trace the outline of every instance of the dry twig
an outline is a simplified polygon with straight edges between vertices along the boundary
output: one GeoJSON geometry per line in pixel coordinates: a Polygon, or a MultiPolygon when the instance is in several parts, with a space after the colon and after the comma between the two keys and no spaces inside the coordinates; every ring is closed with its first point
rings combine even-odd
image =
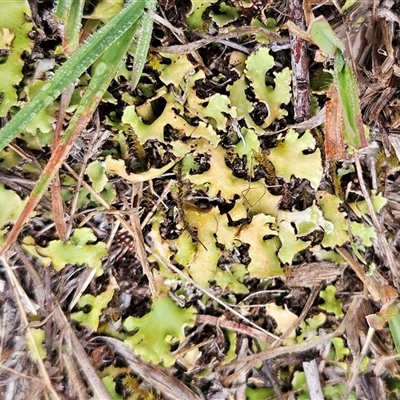
{"type": "MultiPolygon", "coordinates": [[[[308,43],[293,33],[289,33],[291,48],[291,62],[293,74],[292,82],[293,88],[294,118],[296,122],[302,122],[310,117],[310,95],[309,72],[308,43]]],[[[302,30],[306,30],[305,22],[305,18],[302,6],[303,1],[299,0],[290,0],[288,4],[289,13],[289,17],[296,26],[302,30]]]]}

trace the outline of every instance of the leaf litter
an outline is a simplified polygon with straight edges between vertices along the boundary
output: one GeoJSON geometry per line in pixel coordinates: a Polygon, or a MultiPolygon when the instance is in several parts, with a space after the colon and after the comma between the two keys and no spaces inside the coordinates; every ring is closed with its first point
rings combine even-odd
{"type": "MultiPolygon", "coordinates": [[[[88,140],[80,142],[79,152],[73,151],[60,172],[65,215],[54,215],[45,195],[26,225],[19,241],[2,261],[5,268],[1,274],[3,366],[0,387],[2,395],[21,399],[29,393],[39,399],[46,395],[86,398],[97,393],[99,398],[285,398],[310,398],[310,359],[318,365],[317,385],[325,398],[397,398],[399,394],[397,290],[398,215],[397,200],[398,165],[396,140],[398,115],[396,83],[400,74],[394,60],[398,50],[389,39],[398,20],[392,3],[353,2],[341,17],[334,2],[315,8],[312,1],[305,1],[306,17],[327,16],[340,41],[341,50],[354,64],[363,117],[372,147],[328,165],[316,129],[296,128],[291,86],[292,72],[283,16],[285,2],[275,4],[207,1],[185,8],[178,1],[160,2],[156,13],[174,25],[156,19],[148,61],[137,84],[131,65],[138,53],[133,46],[82,138],[98,129],[110,134],[84,166],[80,154],[91,151],[88,140]],[[54,218],[65,218],[70,226],[67,242],[59,239],[53,225],[54,218]],[[64,331],[72,337],[73,364],[63,361],[69,353],[62,349],[64,331]],[[204,37],[208,40],[177,55],[167,52],[171,46],[186,46],[204,37]],[[75,363],[84,363],[93,375],[81,377],[75,363]],[[76,389],[61,368],[66,363],[69,374],[82,383],[76,389]],[[367,26],[370,21],[383,35],[372,39],[367,26]],[[245,26],[259,27],[274,34],[263,35],[262,29],[240,33],[245,26]],[[239,34],[219,40],[227,27],[239,34]],[[167,389],[168,384],[180,389],[177,397],[167,389]],[[357,40],[367,38],[372,46],[360,45],[357,40]],[[357,175],[357,158],[363,170],[357,175]],[[36,381],[46,374],[46,384],[36,381]]],[[[24,205],[25,198],[47,159],[56,107],[48,106],[0,156],[2,243],[24,205]]],[[[42,76],[20,78],[20,73],[40,52],[53,55],[62,52],[59,44],[21,32],[21,27],[1,25],[0,42],[5,53],[18,59],[12,66],[1,64],[18,81],[3,95],[2,108],[11,116],[43,85],[42,76]],[[21,56],[21,45],[27,53],[35,46],[36,54],[21,56]],[[16,36],[24,39],[17,47],[16,36]]],[[[315,116],[326,101],[326,88],[311,86],[311,108],[315,116]]],[[[93,13],[91,18],[108,21],[104,0],[93,13]]],[[[310,66],[311,74],[333,68],[316,60],[310,66]]],[[[29,10],[17,11],[30,30],[29,10]]],[[[91,76],[81,75],[77,88],[86,87],[91,76]]],[[[74,109],[67,110],[66,125],[74,109]]],[[[41,5],[38,13],[50,12],[41,5]]]]}

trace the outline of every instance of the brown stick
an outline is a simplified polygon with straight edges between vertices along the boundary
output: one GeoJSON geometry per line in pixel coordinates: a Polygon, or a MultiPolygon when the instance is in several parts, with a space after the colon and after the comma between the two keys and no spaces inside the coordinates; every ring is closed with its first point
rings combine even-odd
{"type": "MultiPolygon", "coordinates": [[[[309,74],[309,59],[307,51],[307,43],[302,39],[289,32],[291,47],[291,62],[293,74],[293,87],[294,109],[294,118],[296,122],[301,122],[310,118],[310,97],[309,74]]],[[[302,0],[290,0],[288,5],[289,13],[289,19],[298,27],[303,30],[306,30],[305,22],[305,18],[302,6],[302,0]]]]}

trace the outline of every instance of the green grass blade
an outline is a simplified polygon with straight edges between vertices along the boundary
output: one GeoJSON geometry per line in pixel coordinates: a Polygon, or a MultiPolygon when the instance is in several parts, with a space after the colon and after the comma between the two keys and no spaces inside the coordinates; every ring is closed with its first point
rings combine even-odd
{"type": "Polygon", "coordinates": [[[90,120],[92,116],[118,69],[121,61],[126,53],[139,24],[138,20],[115,42],[115,46],[108,49],[103,55],[94,70],[91,81],[80,102],[62,138],[43,171],[32,192],[25,207],[14,226],[7,237],[3,246],[0,250],[0,255],[3,255],[11,246],[15,241],[24,224],[28,221],[34,209],[37,205],[65,159],[73,145],[74,141],[90,120]]]}
{"type": "Polygon", "coordinates": [[[86,126],[101,100],[117,71],[123,58],[127,51],[139,24],[136,21],[126,33],[116,41],[114,46],[106,51],[102,56],[94,71],[93,75],[88,87],[81,100],[68,126],[61,139],[60,144],[62,149],[60,153],[53,154],[49,163],[51,168],[46,167],[43,173],[32,192],[31,197],[35,197],[38,201],[45,191],[53,178],[59,166],[57,163],[62,163],[72,145],[75,134],[79,134],[86,126]]]}
{"type": "Polygon", "coordinates": [[[64,134],[61,143],[66,144],[76,130],[75,126],[82,114],[93,113],[107,90],[112,80],[117,72],[121,62],[127,51],[131,43],[139,25],[139,21],[136,21],[125,34],[120,37],[115,43],[115,45],[106,50],[100,59],[94,70],[92,78],[86,91],[81,100],[79,105],[64,134]]]}
{"type": "MultiPolygon", "coordinates": [[[[135,89],[140,79],[147,57],[147,55],[150,44],[153,28],[153,20],[147,12],[145,12],[142,18],[140,28],[140,35],[138,39],[134,56],[134,63],[132,71],[131,86],[132,90],[135,89]]],[[[154,12],[156,7],[157,2],[154,0],[148,0],[146,6],[147,9],[154,12]]]]}
{"type": "Polygon", "coordinates": [[[395,345],[396,350],[400,355],[400,316],[399,314],[390,319],[389,322],[389,327],[392,338],[395,345]]]}
{"type": "Polygon", "coordinates": [[[79,46],[80,31],[82,24],[83,11],[85,3],[85,0],[75,0],[70,6],[66,15],[66,19],[63,19],[65,24],[63,42],[63,46],[64,50],[68,55],[74,52],[79,46]]]}
{"type": "Polygon", "coordinates": [[[54,15],[55,17],[64,21],[67,21],[70,10],[72,8],[73,0],[58,0],[55,7],[54,11],[54,15]]]}
{"type": "Polygon", "coordinates": [[[343,136],[347,145],[357,149],[364,147],[367,145],[363,124],[357,87],[356,79],[348,63],[344,58],[343,54],[345,48],[325,18],[321,16],[312,21],[309,28],[309,34],[314,43],[318,45],[321,49],[330,55],[335,58],[334,65],[334,77],[343,110],[343,119],[345,130],[343,136]]]}
{"type": "Polygon", "coordinates": [[[67,86],[75,81],[104,51],[113,46],[118,39],[141,17],[144,11],[145,4],[141,1],[130,2],[123,8],[119,14],[97,32],[74,54],[63,64],[53,77],[41,90],[0,132],[0,150],[10,143],[38,113],[46,107],[52,102],[65,90],[67,86]]]}
{"type": "Polygon", "coordinates": [[[344,130],[343,134],[344,140],[348,146],[357,149],[364,147],[367,145],[362,118],[356,80],[353,72],[340,51],[338,51],[335,58],[334,68],[335,72],[334,76],[343,110],[343,116],[344,130]]]}
{"type": "Polygon", "coordinates": [[[319,16],[312,21],[308,30],[309,35],[315,44],[322,50],[327,53],[331,56],[335,56],[336,52],[339,50],[343,53],[345,48],[343,44],[339,39],[329,24],[327,20],[323,16],[319,16]]]}

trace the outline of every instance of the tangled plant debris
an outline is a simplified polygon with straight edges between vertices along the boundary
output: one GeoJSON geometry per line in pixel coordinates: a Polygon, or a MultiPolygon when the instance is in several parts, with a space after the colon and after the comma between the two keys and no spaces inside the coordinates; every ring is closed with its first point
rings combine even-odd
{"type": "Polygon", "coordinates": [[[290,1],[118,1],[72,2],[60,0],[55,4],[20,1],[0,16],[1,71],[6,83],[1,88],[0,172],[1,344],[0,394],[5,398],[52,397],[118,399],[189,398],[259,399],[280,398],[399,398],[400,383],[397,353],[399,348],[398,279],[399,218],[398,207],[398,79],[396,36],[399,28],[398,8],[392,1],[327,1],[323,3],[290,1]],[[310,81],[302,81],[292,63],[289,32],[306,51],[310,81]],[[298,92],[305,86],[311,118],[299,121],[298,92]],[[287,6],[301,10],[308,30],[288,18],[287,6]]]}

